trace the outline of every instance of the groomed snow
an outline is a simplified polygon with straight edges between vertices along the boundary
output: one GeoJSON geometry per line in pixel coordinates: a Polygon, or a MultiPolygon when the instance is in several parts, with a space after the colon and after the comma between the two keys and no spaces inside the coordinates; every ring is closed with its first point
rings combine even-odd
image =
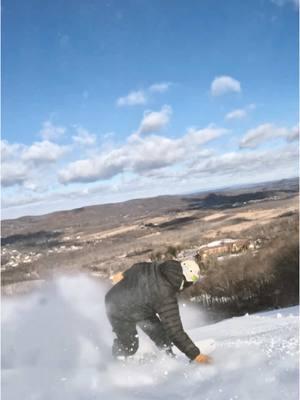
{"type": "MultiPolygon", "coordinates": [[[[208,366],[192,364],[182,355],[176,361],[159,354],[156,360],[147,364],[139,364],[134,361],[125,364],[113,362],[110,356],[112,334],[103,309],[103,296],[107,289],[83,276],[69,278],[61,278],[28,297],[2,299],[2,398],[6,400],[90,400],[95,399],[126,400],[133,399],[178,400],[182,399],[225,400],[269,400],[298,399],[298,306],[265,313],[228,319],[212,325],[198,327],[205,323],[205,315],[193,306],[181,307],[184,326],[195,341],[213,337],[217,342],[217,350],[213,353],[214,363],[208,366]]],[[[152,351],[154,348],[147,338],[141,336],[140,353],[152,351]]]]}

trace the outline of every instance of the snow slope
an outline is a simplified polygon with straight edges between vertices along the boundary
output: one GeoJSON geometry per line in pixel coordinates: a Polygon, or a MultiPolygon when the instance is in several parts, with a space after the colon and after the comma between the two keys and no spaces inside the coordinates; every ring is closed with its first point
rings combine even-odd
{"type": "MultiPolygon", "coordinates": [[[[103,298],[106,288],[82,276],[70,278],[61,278],[39,291],[27,297],[2,300],[2,398],[6,400],[52,400],[133,399],[178,400],[182,399],[225,400],[255,400],[298,399],[298,307],[229,319],[212,325],[199,327],[205,323],[205,316],[198,308],[182,307],[181,311],[184,325],[194,341],[214,337],[219,345],[215,352],[213,365],[205,366],[192,364],[182,355],[176,361],[159,354],[155,361],[141,365],[133,361],[125,365],[111,361],[110,350],[112,335],[103,308],[103,298]]],[[[140,335],[140,353],[154,350],[152,343],[145,337],[140,335]]]]}

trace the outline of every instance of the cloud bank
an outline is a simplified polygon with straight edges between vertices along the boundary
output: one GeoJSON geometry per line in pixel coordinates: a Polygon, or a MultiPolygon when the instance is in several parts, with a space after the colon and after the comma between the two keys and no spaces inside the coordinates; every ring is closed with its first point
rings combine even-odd
{"type": "Polygon", "coordinates": [[[282,138],[291,141],[297,140],[299,136],[299,129],[297,125],[291,129],[284,127],[279,127],[273,124],[269,123],[265,123],[260,125],[253,129],[247,131],[240,142],[240,148],[255,148],[261,144],[267,141],[274,139],[282,138]]]}
{"type": "MultiPolygon", "coordinates": [[[[204,129],[190,129],[181,138],[173,139],[161,136],[153,135],[142,137],[137,136],[131,137],[125,145],[109,152],[100,154],[90,159],[80,160],[74,162],[70,164],[59,173],[59,179],[61,183],[65,184],[77,182],[94,182],[98,180],[110,179],[114,176],[126,171],[130,171],[138,174],[147,170],[157,169],[170,166],[176,163],[191,159],[196,156],[200,146],[213,140],[226,133],[225,129],[213,127],[209,127],[204,129]]],[[[158,119],[156,115],[148,125],[141,125],[149,127],[157,126],[158,119]]]]}

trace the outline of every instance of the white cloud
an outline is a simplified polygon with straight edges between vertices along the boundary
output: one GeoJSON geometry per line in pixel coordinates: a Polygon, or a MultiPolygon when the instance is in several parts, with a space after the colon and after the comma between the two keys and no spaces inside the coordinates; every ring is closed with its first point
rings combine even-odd
{"type": "Polygon", "coordinates": [[[1,183],[3,187],[8,187],[18,185],[23,185],[27,178],[29,170],[27,165],[21,160],[20,161],[20,156],[26,147],[27,146],[17,143],[10,144],[7,140],[1,140],[1,183]]]}
{"type": "Polygon", "coordinates": [[[51,121],[48,120],[43,123],[43,127],[42,128],[39,132],[39,135],[45,140],[54,140],[61,137],[64,133],[65,133],[66,129],[65,127],[61,126],[54,125],[51,121]]]}
{"type": "MultiPolygon", "coordinates": [[[[68,209],[82,206],[107,202],[124,201],[134,197],[146,197],[164,194],[174,194],[217,188],[234,183],[254,183],[260,181],[279,179],[296,176],[298,169],[298,149],[292,143],[272,150],[235,152],[217,155],[213,152],[206,149],[202,149],[191,144],[190,148],[182,150],[182,141],[183,137],[177,140],[166,141],[157,136],[151,138],[151,144],[148,137],[139,140],[141,147],[135,149],[132,154],[145,149],[143,143],[146,139],[148,146],[148,152],[144,161],[143,157],[133,159],[127,158],[128,165],[136,166],[136,175],[124,175],[112,183],[102,183],[96,186],[81,186],[71,191],[55,192],[51,191],[39,195],[26,192],[21,188],[18,196],[7,196],[3,198],[5,210],[5,218],[9,218],[27,214],[38,214],[61,209],[68,209]],[[147,169],[147,162],[151,168],[160,164],[159,155],[155,161],[156,154],[153,150],[156,145],[161,147],[161,152],[166,152],[171,145],[170,153],[164,158],[169,158],[170,166],[179,164],[181,168],[161,168],[147,169]],[[177,160],[173,164],[172,156],[177,160]],[[173,151],[178,152],[176,158],[173,151]],[[186,162],[193,159],[193,163],[186,162]]],[[[127,149],[123,148],[123,154],[129,151],[131,146],[127,145],[127,149]]],[[[124,171],[127,165],[123,160],[124,171]]],[[[89,182],[86,176],[85,182],[89,182]]]]}
{"type": "MultiPolygon", "coordinates": [[[[22,192],[15,196],[3,196],[1,204],[3,208],[17,207],[28,204],[39,203],[49,203],[55,202],[66,199],[69,200],[76,200],[87,196],[91,196],[92,194],[111,190],[111,186],[106,184],[102,184],[95,187],[89,188],[79,188],[75,190],[59,191],[54,192],[50,191],[46,191],[41,193],[34,193],[26,191],[22,188],[22,192]]],[[[22,186],[26,189],[33,190],[27,187],[26,183],[22,186]]],[[[73,206],[76,207],[76,205],[73,206]]]]}
{"type": "Polygon", "coordinates": [[[30,191],[36,192],[40,191],[40,187],[35,183],[31,181],[25,181],[23,184],[24,189],[26,189],[30,191]]]}
{"type": "MultiPolygon", "coordinates": [[[[191,129],[179,139],[171,139],[166,137],[154,135],[143,137],[138,136],[130,137],[125,145],[117,149],[102,153],[89,159],[75,161],[71,163],[59,173],[59,178],[60,182],[66,184],[74,182],[91,182],[108,179],[123,172],[133,172],[137,174],[143,174],[147,171],[171,166],[181,162],[190,162],[195,158],[201,157],[200,146],[218,137],[226,132],[223,128],[210,127],[203,129],[191,129]]],[[[206,152],[202,157],[208,157],[206,152]]]]}
{"type": "Polygon", "coordinates": [[[208,149],[201,149],[201,146],[217,138],[226,133],[225,129],[210,126],[203,129],[190,128],[181,138],[176,139],[172,139],[165,137],[153,135],[145,138],[139,138],[136,142],[132,144],[131,153],[129,163],[132,170],[138,174],[174,165],[177,163],[189,163],[194,159],[199,159],[206,158],[210,152],[208,149]]]}
{"type": "Polygon", "coordinates": [[[131,156],[128,161],[131,168],[134,172],[139,173],[146,171],[165,167],[173,164],[179,161],[183,158],[185,151],[184,147],[180,145],[178,141],[163,137],[153,135],[138,142],[132,147],[131,156]]]}
{"type": "Polygon", "coordinates": [[[241,109],[237,109],[230,112],[226,114],[225,119],[229,121],[242,119],[246,117],[250,111],[254,110],[256,107],[256,105],[254,104],[249,104],[249,105],[241,109]]]}
{"type": "Polygon", "coordinates": [[[59,181],[64,184],[68,183],[77,182],[94,182],[98,180],[105,180],[109,179],[118,174],[122,172],[125,166],[124,157],[124,152],[122,151],[115,150],[107,155],[103,154],[99,157],[94,157],[90,159],[80,160],[74,162],[70,164],[59,173],[59,181]]]}
{"type": "Polygon", "coordinates": [[[147,100],[146,96],[143,90],[138,90],[140,91],[134,91],[130,92],[127,96],[121,97],[117,99],[117,106],[121,107],[125,106],[129,106],[140,105],[146,104],[147,100]]]}
{"type": "Polygon", "coordinates": [[[34,143],[30,146],[18,143],[11,144],[6,140],[1,140],[1,156],[2,178],[2,185],[6,187],[18,185],[22,186],[22,188],[34,191],[40,190],[43,186],[48,185],[45,181],[53,172],[49,167],[49,163],[54,163],[69,150],[69,146],[60,146],[54,143],[47,141],[38,142],[34,143]]]}
{"type": "Polygon", "coordinates": [[[299,125],[295,125],[292,129],[290,133],[288,134],[287,139],[288,142],[292,142],[298,140],[299,140],[299,125]]]}
{"type": "Polygon", "coordinates": [[[150,94],[159,93],[163,93],[167,91],[169,91],[168,90],[172,84],[171,82],[158,82],[149,86],[147,89],[135,91],[131,91],[128,95],[121,97],[117,98],[116,105],[119,107],[129,106],[142,105],[146,104],[148,102],[150,94]]]}
{"type": "Polygon", "coordinates": [[[81,127],[76,127],[77,135],[72,136],[73,141],[77,144],[84,146],[90,146],[95,144],[96,142],[96,135],[91,133],[87,130],[81,127]]]}
{"type": "Polygon", "coordinates": [[[229,76],[220,76],[215,78],[211,84],[211,94],[214,96],[218,96],[223,95],[230,92],[241,92],[241,86],[239,81],[229,76]]]}
{"type": "Polygon", "coordinates": [[[33,162],[38,164],[43,163],[55,162],[56,161],[65,154],[68,149],[67,146],[60,146],[54,143],[44,140],[46,141],[32,143],[32,145],[24,150],[22,156],[22,160],[27,161],[33,162]]]}
{"type": "Polygon", "coordinates": [[[171,83],[169,82],[162,82],[153,84],[149,87],[149,91],[152,92],[154,92],[163,93],[167,91],[171,85],[171,83]]]}
{"type": "Polygon", "coordinates": [[[139,127],[138,132],[139,134],[159,131],[169,123],[170,117],[172,113],[172,109],[169,105],[164,105],[161,109],[160,111],[146,111],[142,120],[139,127]]]}
{"type": "Polygon", "coordinates": [[[7,140],[1,140],[1,160],[4,161],[17,157],[24,148],[25,146],[21,144],[17,143],[10,144],[7,140]]]}
{"type": "Polygon", "coordinates": [[[227,114],[226,113],[225,119],[228,120],[233,120],[242,119],[246,117],[247,115],[247,111],[244,109],[237,109],[232,111],[227,114]]]}
{"type": "Polygon", "coordinates": [[[240,142],[240,148],[254,148],[266,141],[278,138],[284,138],[288,140],[295,140],[292,138],[296,137],[295,131],[296,127],[291,130],[285,127],[278,127],[273,124],[269,123],[264,124],[260,125],[255,128],[248,131],[246,133],[240,142]]]}
{"type": "Polygon", "coordinates": [[[3,162],[1,168],[1,183],[3,187],[8,187],[16,185],[22,185],[26,180],[28,175],[28,171],[27,167],[23,164],[19,162],[3,162]]]}
{"type": "Polygon", "coordinates": [[[244,177],[242,176],[252,177],[252,181],[254,181],[253,176],[263,176],[263,174],[267,174],[275,179],[282,175],[286,169],[291,174],[297,174],[299,152],[297,147],[291,145],[287,145],[283,147],[269,150],[259,151],[235,152],[226,153],[221,155],[212,157],[209,160],[201,161],[188,173],[197,174],[208,177],[215,175],[220,176],[235,176],[244,177]]]}
{"type": "Polygon", "coordinates": [[[221,128],[217,128],[212,125],[211,125],[206,128],[202,129],[192,128],[188,129],[187,134],[182,138],[182,142],[185,144],[185,147],[190,147],[190,145],[202,145],[206,143],[219,137],[227,132],[227,130],[221,128]]]}

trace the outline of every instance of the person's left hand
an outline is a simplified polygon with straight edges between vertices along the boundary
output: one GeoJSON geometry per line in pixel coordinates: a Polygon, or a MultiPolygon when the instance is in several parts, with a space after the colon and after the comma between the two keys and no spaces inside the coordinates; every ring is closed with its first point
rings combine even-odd
{"type": "Polygon", "coordinates": [[[208,364],[212,363],[212,358],[210,356],[203,354],[199,354],[193,361],[197,362],[198,363],[204,364],[208,364]]]}
{"type": "Polygon", "coordinates": [[[121,281],[124,277],[122,272],[119,272],[115,274],[110,277],[110,281],[111,280],[113,284],[115,284],[121,281]]]}

